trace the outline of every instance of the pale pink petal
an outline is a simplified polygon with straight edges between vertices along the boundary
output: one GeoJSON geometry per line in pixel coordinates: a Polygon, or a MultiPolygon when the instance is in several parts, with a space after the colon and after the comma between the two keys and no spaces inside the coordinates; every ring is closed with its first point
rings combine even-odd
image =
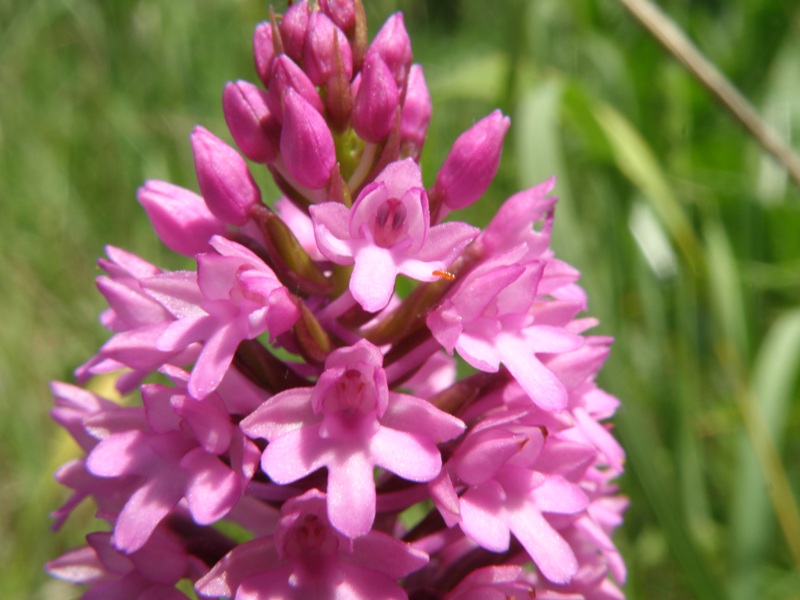
{"type": "Polygon", "coordinates": [[[356,264],[350,280],[350,290],[353,296],[367,312],[376,312],[382,309],[388,304],[393,292],[397,271],[391,252],[377,246],[366,246],[358,251],[356,257],[356,264]]]}

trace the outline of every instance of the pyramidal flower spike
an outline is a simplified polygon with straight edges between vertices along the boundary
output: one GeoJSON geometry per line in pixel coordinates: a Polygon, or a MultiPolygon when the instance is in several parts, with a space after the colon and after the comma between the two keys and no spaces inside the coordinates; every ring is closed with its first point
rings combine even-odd
{"type": "Polygon", "coordinates": [[[139,189],[138,198],[163,244],[193,261],[183,270],[171,271],[110,245],[96,286],[109,305],[99,319],[111,336],[75,373],[79,382],[112,375],[123,404],[67,383],[53,382],[53,420],[75,440],[80,453],[57,470],[56,479],[67,489],[64,504],[53,512],[54,529],[63,528],[78,505],[92,503],[101,522],[79,547],[47,563],[50,575],[86,587],[85,598],[186,598],[190,587],[202,598],[436,598],[451,600],[520,597],[620,600],[627,569],[612,537],[628,505],[614,483],[624,470],[624,453],[608,423],[620,403],[595,382],[610,351],[611,338],[589,334],[596,320],[583,314],[588,304],[576,269],[555,257],[552,248],[555,178],[510,196],[483,230],[457,219],[460,210],[478,201],[496,176],[510,119],[495,110],[458,136],[429,190],[425,189],[420,161],[433,108],[425,77],[414,57],[402,13],[391,15],[370,43],[362,0],[302,0],[274,10],[254,29],[253,44],[256,83],[240,80],[225,85],[221,105],[235,148],[198,125],[191,135],[198,191],[151,179],[139,189]],[[263,198],[253,174],[260,168],[272,176],[283,195],[263,198]],[[461,377],[458,361],[466,362],[477,372],[461,377]]]}

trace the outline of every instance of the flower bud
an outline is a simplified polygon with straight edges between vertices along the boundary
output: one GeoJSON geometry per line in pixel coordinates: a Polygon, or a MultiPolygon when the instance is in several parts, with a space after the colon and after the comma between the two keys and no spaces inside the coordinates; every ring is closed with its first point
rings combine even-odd
{"type": "Polygon", "coordinates": [[[238,81],[226,85],[223,95],[223,110],[228,128],[238,147],[246,157],[255,162],[265,163],[274,161],[277,155],[280,132],[280,126],[267,105],[267,94],[249,82],[238,81]]]}
{"type": "Polygon", "coordinates": [[[191,140],[198,182],[203,197],[210,211],[225,223],[240,226],[247,222],[251,208],[261,204],[261,195],[244,161],[236,151],[221,140],[202,127],[196,127],[192,133],[191,140]]]}
{"type": "Polygon", "coordinates": [[[324,119],[316,109],[296,91],[289,87],[284,94],[284,119],[280,142],[280,151],[289,174],[301,185],[311,189],[318,189],[324,187],[336,162],[335,148],[331,133],[324,119]]]}
{"type": "Polygon", "coordinates": [[[403,103],[401,115],[400,132],[401,153],[403,157],[411,157],[418,161],[425,141],[432,110],[431,102],[422,67],[415,64],[410,68],[405,99],[403,103]]]}
{"type": "Polygon", "coordinates": [[[288,8],[280,23],[279,30],[284,52],[297,62],[302,61],[309,22],[310,11],[307,0],[303,0],[293,4],[288,8]]]}
{"type": "Polygon", "coordinates": [[[430,195],[451,209],[460,209],[469,206],[483,194],[496,174],[499,164],[504,137],[511,121],[499,111],[495,110],[489,115],[480,120],[456,140],[438,174],[430,195]]]}
{"type": "Polygon", "coordinates": [[[386,139],[395,121],[395,114],[399,104],[399,92],[391,72],[380,56],[376,53],[368,53],[361,74],[361,81],[354,103],[352,115],[352,124],[357,133],[366,141],[376,143],[386,139]]]}
{"type": "Polygon", "coordinates": [[[161,241],[170,249],[186,256],[192,256],[210,250],[208,241],[215,234],[223,235],[226,230],[225,224],[212,214],[201,196],[183,188],[163,181],[149,180],[138,190],[137,199],[144,208],[161,241]]]}
{"type": "Polygon", "coordinates": [[[343,32],[322,12],[316,11],[310,16],[303,57],[306,71],[315,85],[321,86],[326,85],[329,78],[334,72],[336,67],[336,52],[335,47],[338,43],[338,51],[348,80],[352,79],[352,54],[350,46],[343,32]]]}
{"type": "Polygon", "coordinates": [[[266,21],[258,24],[255,29],[253,39],[253,49],[256,71],[260,79],[266,88],[269,79],[272,61],[274,55],[273,34],[271,22],[266,21]]]}
{"type": "Polygon", "coordinates": [[[283,120],[282,98],[286,89],[290,87],[294,89],[321,114],[324,110],[322,102],[314,85],[302,69],[286,55],[282,54],[274,60],[268,87],[267,103],[271,112],[279,121],[283,120]]]}
{"type": "Polygon", "coordinates": [[[320,8],[331,20],[339,28],[350,38],[356,25],[356,3],[352,0],[319,0],[320,8]]]}
{"type": "Polygon", "coordinates": [[[368,53],[377,52],[391,71],[400,90],[404,88],[412,60],[412,52],[410,40],[404,24],[404,19],[402,13],[395,13],[389,17],[377,34],[369,48],[368,53]]]}

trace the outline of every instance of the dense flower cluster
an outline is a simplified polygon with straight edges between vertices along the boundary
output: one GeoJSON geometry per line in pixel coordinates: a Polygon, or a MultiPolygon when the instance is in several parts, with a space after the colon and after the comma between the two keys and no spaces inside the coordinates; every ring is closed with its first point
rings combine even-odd
{"type": "Polygon", "coordinates": [[[414,63],[402,14],[392,15],[369,44],[360,0],[302,0],[255,27],[255,64],[262,87],[241,80],[225,86],[223,112],[239,152],[200,126],[191,135],[200,194],[160,181],[148,181],[138,196],[163,244],[196,261],[196,270],[169,272],[111,246],[97,282],[110,307],[100,320],[114,335],[77,373],[81,383],[98,374],[116,373],[117,388],[133,400],[120,404],[70,384],[54,383],[54,416],[86,453],[58,469],[56,477],[73,495],[55,514],[58,527],[84,498],[92,498],[108,530],[87,535],[87,544],[48,563],[53,576],[89,586],[83,598],[183,598],[188,584],[203,598],[449,598],[619,599],[626,569],[610,538],[627,504],[612,483],[623,470],[623,453],[606,424],[618,402],[594,384],[611,340],[585,333],[596,321],[580,316],[587,303],[575,269],[553,257],[549,244],[554,205],[553,180],[510,197],[484,230],[445,217],[481,198],[496,172],[509,119],[496,110],[456,139],[431,188],[424,188],[419,162],[432,109],[422,68],[414,63]],[[284,196],[269,208],[240,153],[272,174],[284,196]],[[398,274],[419,282],[404,299],[394,292],[398,274]],[[458,380],[455,353],[475,369],[458,380]]]}

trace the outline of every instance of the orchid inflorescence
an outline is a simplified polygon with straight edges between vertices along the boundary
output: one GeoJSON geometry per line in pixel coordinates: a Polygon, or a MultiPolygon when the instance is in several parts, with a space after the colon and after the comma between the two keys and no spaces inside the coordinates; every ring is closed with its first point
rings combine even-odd
{"type": "Polygon", "coordinates": [[[579,316],[587,306],[575,269],[555,258],[549,247],[555,201],[552,180],[508,198],[485,229],[445,218],[481,198],[497,172],[509,119],[495,110],[457,138],[430,188],[424,187],[419,163],[432,108],[422,68],[413,61],[402,14],[391,15],[370,44],[361,0],[303,0],[256,26],[254,38],[255,65],[262,87],[241,80],[227,85],[223,95],[223,114],[238,151],[201,126],[190,135],[200,194],[160,181],[147,181],[137,195],[164,245],[196,261],[196,270],[165,271],[119,248],[108,247],[97,284],[109,305],[100,320],[114,335],[76,374],[81,384],[98,375],[113,374],[122,403],[66,383],[54,383],[54,416],[86,454],[61,466],[55,477],[73,493],[55,515],[57,528],[89,496],[109,529],[87,535],[87,544],[48,563],[52,576],[88,586],[83,598],[184,598],[190,587],[203,598],[556,598],[619,599],[626,569],[610,537],[627,505],[612,482],[623,472],[623,453],[606,424],[619,402],[594,384],[612,340],[585,334],[597,321],[579,316]],[[240,153],[271,173],[283,196],[268,207],[240,153]],[[420,283],[403,299],[394,291],[398,274],[420,283]],[[471,374],[458,378],[455,353],[472,367],[471,374]]]}

